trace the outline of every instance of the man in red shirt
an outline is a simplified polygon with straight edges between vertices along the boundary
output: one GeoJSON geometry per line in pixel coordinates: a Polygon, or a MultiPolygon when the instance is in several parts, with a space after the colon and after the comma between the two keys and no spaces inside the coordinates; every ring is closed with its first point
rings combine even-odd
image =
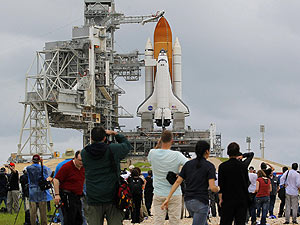
{"type": "Polygon", "coordinates": [[[64,220],[64,225],[82,225],[83,219],[82,220],[81,202],[80,198],[81,198],[83,192],[83,188],[85,176],[85,172],[82,166],[82,161],[80,151],[75,152],[75,158],[62,166],[58,173],[56,175],[54,179],[55,200],[55,204],[58,205],[61,200],[62,204],[62,209],[64,220]]]}

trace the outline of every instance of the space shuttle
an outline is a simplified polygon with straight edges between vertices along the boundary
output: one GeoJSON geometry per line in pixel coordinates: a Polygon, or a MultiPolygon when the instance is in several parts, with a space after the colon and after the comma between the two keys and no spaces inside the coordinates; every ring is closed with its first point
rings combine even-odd
{"type": "Polygon", "coordinates": [[[141,119],[141,128],[152,132],[154,123],[157,127],[162,127],[164,128],[173,125],[173,130],[177,131],[184,130],[185,126],[185,117],[189,116],[189,108],[181,101],[182,93],[181,57],[181,46],[177,37],[173,46],[172,43],[172,34],[171,29],[165,17],[161,17],[156,26],[154,33],[154,49],[149,38],[145,48],[145,100],[140,105],[137,110],[137,114],[141,119]]]}

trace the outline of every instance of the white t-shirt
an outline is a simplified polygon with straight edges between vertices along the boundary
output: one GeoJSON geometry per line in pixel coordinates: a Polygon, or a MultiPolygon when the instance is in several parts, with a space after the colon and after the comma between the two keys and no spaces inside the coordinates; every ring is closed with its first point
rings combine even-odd
{"type": "MultiPolygon", "coordinates": [[[[151,164],[153,173],[153,178],[154,194],[160,196],[168,196],[172,186],[167,180],[166,177],[169,171],[171,171],[177,174],[179,173],[179,170],[180,166],[184,165],[188,160],[183,154],[177,151],[170,150],[166,149],[151,149],[148,155],[148,160],[151,164]]],[[[173,195],[181,195],[181,188],[177,188],[173,195]]]]}
{"type": "Polygon", "coordinates": [[[256,188],[257,174],[253,173],[248,173],[249,177],[249,179],[251,183],[248,188],[248,192],[251,193],[255,193],[256,188]]]}

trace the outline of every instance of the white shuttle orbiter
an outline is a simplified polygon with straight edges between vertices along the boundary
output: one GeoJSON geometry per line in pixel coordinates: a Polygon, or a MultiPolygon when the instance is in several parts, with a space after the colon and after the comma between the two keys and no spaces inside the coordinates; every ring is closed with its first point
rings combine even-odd
{"type": "Polygon", "coordinates": [[[174,120],[173,123],[176,123],[176,118],[178,123],[173,125],[174,130],[180,130],[184,129],[184,117],[189,116],[189,110],[187,106],[183,103],[181,99],[174,94],[173,91],[169,68],[168,58],[165,50],[162,48],[158,56],[156,68],[156,75],[152,94],[138,107],[137,111],[137,115],[142,117],[142,128],[151,129],[150,124],[152,119],[152,128],[153,126],[153,119],[157,126],[165,127],[169,126],[172,120],[174,120]]]}

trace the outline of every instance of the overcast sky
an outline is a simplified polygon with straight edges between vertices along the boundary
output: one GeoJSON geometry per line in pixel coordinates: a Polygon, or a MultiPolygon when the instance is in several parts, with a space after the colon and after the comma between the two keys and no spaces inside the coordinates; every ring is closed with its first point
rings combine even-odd
{"type": "MultiPolygon", "coordinates": [[[[185,123],[195,129],[204,130],[209,128],[210,123],[216,123],[218,132],[222,133],[222,144],[224,148],[233,140],[240,144],[242,151],[246,151],[247,146],[245,140],[248,135],[252,138],[251,149],[260,157],[259,143],[261,136],[259,129],[260,124],[265,124],[265,158],[290,165],[293,161],[299,163],[300,137],[300,39],[299,14],[300,4],[298,0],[281,1],[277,0],[233,0],[227,1],[205,0],[182,1],[166,0],[116,0],[117,11],[130,15],[148,15],[160,10],[166,10],[165,15],[173,31],[173,40],[178,37],[182,47],[183,61],[183,100],[189,107],[191,114],[185,123]]],[[[5,162],[11,152],[16,152],[19,138],[24,106],[18,102],[24,100],[25,75],[37,50],[42,50],[45,42],[71,39],[71,27],[83,25],[83,0],[29,0],[27,1],[3,1],[0,9],[1,21],[0,38],[1,100],[0,125],[0,162],[5,162]]],[[[143,53],[148,36],[153,40],[154,23],[149,23],[143,26],[138,24],[122,25],[116,34],[116,49],[121,53],[130,52],[137,49],[143,53]]],[[[138,82],[126,82],[119,78],[117,83],[127,92],[121,99],[121,104],[134,115],[138,105],[143,101],[144,91],[144,77],[138,82]]],[[[52,129],[55,150],[63,152],[68,147],[80,150],[82,143],[82,137],[79,131],[60,129],[52,129]]],[[[128,130],[140,125],[139,117],[132,120],[120,120],[121,125],[127,125],[128,130]]]]}

